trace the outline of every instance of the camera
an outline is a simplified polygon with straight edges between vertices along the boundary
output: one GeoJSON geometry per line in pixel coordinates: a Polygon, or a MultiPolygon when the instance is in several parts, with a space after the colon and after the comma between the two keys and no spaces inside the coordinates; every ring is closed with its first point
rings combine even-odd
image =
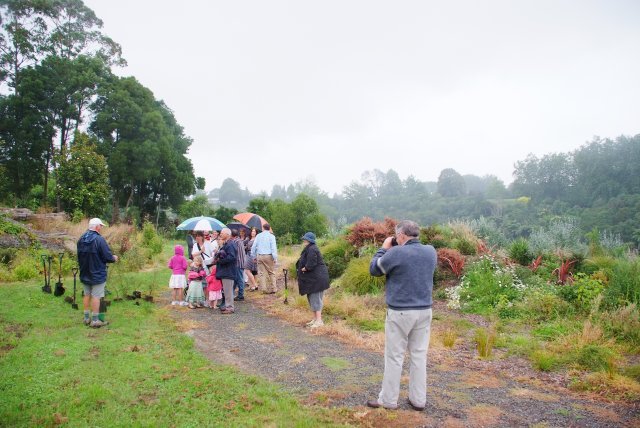
{"type": "Polygon", "coordinates": [[[396,236],[392,237],[391,244],[393,246],[397,246],[398,244],[396,237],[394,237],[396,236]]]}

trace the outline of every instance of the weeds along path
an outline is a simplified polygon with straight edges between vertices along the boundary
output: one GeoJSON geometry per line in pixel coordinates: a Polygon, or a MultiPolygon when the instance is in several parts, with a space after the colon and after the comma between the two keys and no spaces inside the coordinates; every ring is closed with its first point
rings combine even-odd
{"type": "Polygon", "coordinates": [[[495,426],[565,426],[598,427],[640,426],[638,406],[607,403],[548,388],[542,383],[537,386],[520,382],[495,372],[474,370],[461,359],[428,361],[428,397],[426,410],[421,413],[410,410],[406,402],[407,378],[402,379],[400,404],[401,410],[383,415],[385,411],[370,409],[363,406],[367,399],[375,397],[379,391],[384,365],[382,354],[343,343],[281,320],[267,313],[259,302],[273,297],[257,297],[247,292],[247,301],[236,303],[236,314],[224,315],[206,308],[194,310],[177,307],[169,307],[170,314],[185,333],[193,337],[197,348],[215,364],[232,365],[245,372],[266,378],[297,394],[303,402],[320,405],[349,407],[365,426],[437,426],[460,427],[495,426]]]}

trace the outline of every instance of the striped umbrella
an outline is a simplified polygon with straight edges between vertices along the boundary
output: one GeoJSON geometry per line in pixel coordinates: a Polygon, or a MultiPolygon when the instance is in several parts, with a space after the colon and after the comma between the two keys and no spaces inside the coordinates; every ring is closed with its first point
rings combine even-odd
{"type": "Polygon", "coordinates": [[[237,214],[232,218],[251,228],[256,228],[257,230],[262,231],[263,225],[268,223],[264,218],[256,214],[248,212],[242,213],[237,214]]]}
{"type": "Polygon", "coordinates": [[[200,216],[196,217],[190,218],[182,222],[176,229],[179,230],[207,231],[211,231],[214,230],[219,231],[226,227],[224,223],[216,219],[211,217],[200,216]]]}

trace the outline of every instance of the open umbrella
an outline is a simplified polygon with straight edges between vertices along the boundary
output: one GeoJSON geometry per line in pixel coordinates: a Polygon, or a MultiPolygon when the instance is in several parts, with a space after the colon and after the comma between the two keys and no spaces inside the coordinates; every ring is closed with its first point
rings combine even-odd
{"type": "Polygon", "coordinates": [[[240,229],[245,230],[245,236],[249,236],[251,231],[250,227],[247,226],[239,222],[231,222],[226,225],[230,230],[237,230],[239,234],[240,233],[240,229]]]}
{"type": "Polygon", "coordinates": [[[176,229],[179,230],[208,231],[214,230],[218,231],[222,230],[225,226],[225,224],[214,218],[210,217],[201,216],[197,217],[190,218],[182,222],[176,229]]]}
{"type": "Polygon", "coordinates": [[[250,228],[255,228],[261,232],[264,224],[268,223],[264,218],[256,214],[248,212],[240,213],[235,215],[232,219],[236,220],[250,228]]]}

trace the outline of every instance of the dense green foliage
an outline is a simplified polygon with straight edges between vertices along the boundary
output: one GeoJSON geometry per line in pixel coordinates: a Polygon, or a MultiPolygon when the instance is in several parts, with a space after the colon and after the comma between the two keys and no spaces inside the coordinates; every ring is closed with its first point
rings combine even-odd
{"type": "Polygon", "coordinates": [[[178,207],[185,197],[195,192],[196,184],[203,188],[203,180],[195,178],[191,162],[186,156],[191,140],[187,137],[167,106],[133,78],[118,78],[111,71],[111,66],[123,64],[120,46],[101,32],[102,22],[81,0],[45,1],[22,0],[0,2],[0,169],[2,173],[0,202],[35,208],[52,204],[49,197],[53,174],[58,177],[54,200],[57,209],[89,215],[104,215],[110,212],[113,221],[118,221],[121,205],[131,218],[139,219],[156,214],[161,208],[178,207]],[[95,139],[96,151],[106,159],[109,182],[105,198],[105,176],[100,159],[86,150],[74,151],[72,147],[85,144],[73,136],[85,124],[95,139]],[[70,191],[69,181],[85,184],[76,194],[70,191]],[[84,160],[81,166],[74,166],[80,158],[84,160]],[[40,201],[34,201],[33,194],[40,196],[40,201]],[[90,173],[92,168],[98,168],[92,177],[90,173]]]}

